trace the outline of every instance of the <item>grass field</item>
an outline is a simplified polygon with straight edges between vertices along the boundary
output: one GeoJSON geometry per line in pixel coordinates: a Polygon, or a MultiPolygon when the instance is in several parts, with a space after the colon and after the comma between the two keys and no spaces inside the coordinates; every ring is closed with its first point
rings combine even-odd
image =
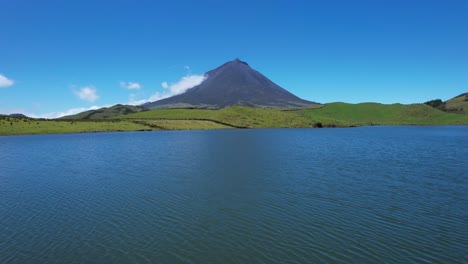
{"type": "Polygon", "coordinates": [[[67,133],[99,132],[124,131],[156,130],[158,129],[155,128],[129,121],[120,121],[116,120],[110,121],[64,121],[42,120],[38,120],[22,118],[13,118],[0,118],[0,135],[9,135],[32,134],[44,134],[67,133]]]}
{"type": "Polygon", "coordinates": [[[318,109],[304,110],[301,112],[306,116],[312,118],[326,118],[363,125],[468,125],[468,116],[464,115],[447,113],[423,104],[413,104],[409,105],[395,104],[387,105],[375,103],[362,103],[358,104],[338,103],[326,104],[323,108],[318,109]]]}
{"type": "Polygon", "coordinates": [[[130,131],[166,130],[189,130],[224,129],[232,127],[210,121],[202,120],[100,120],[96,121],[84,120],[37,120],[25,118],[0,117],[0,135],[13,135],[36,134],[51,134],[74,133],[99,132],[130,131]]]}
{"type": "Polygon", "coordinates": [[[304,115],[302,111],[283,111],[278,109],[264,108],[253,108],[241,106],[236,106],[217,110],[195,109],[163,109],[150,111],[114,117],[118,119],[170,119],[174,120],[187,119],[208,119],[238,127],[255,128],[290,128],[309,127],[322,126],[350,126],[355,125],[350,122],[319,116],[316,117],[304,115]]]}
{"type": "Polygon", "coordinates": [[[191,109],[165,109],[155,110],[114,117],[118,119],[209,119],[239,127],[256,128],[283,128],[306,127],[344,127],[368,125],[468,125],[468,116],[448,113],[433,108],[423,104],[413,104],[409,105],[395,104],[388,105],[375,103],[350,104],[346,103],[331,103],[319,108],[315,108],[293,111],[284,111],[277,109],[257,109],[239,106],[217,110],[191,109]]]}
{"type": "Polygon", "coordinates": [[[38,120],[23,118],[0,117],[0,135],[37,134],[95,132],[118,131],[159,130],[219,129],[232,128],[296,128],[319,127],[345,127],[367,125],[468,125],[468,115],[447,113],[424,104],[403,105],[399,104],[386,105],[375,103],[350,104],[344,103],[331,103],[319,108],[315,108],[291,111],[285,111],[277,109],[259,108],[253,108],[238,106],[218,110],[196,109],[162,109],[123,115],[97,121],[85,120],[38,120]]]}
{"type": "Polygon", "coordinates": [[[219,129],[225,129],[234,128],[229,126],[217,123],[212,121],[200,120],[167,120],[161,119],[163,120],[144,120],[134,121],[134,122],[155,128],[166,130],[198,130],[219,129]]]}

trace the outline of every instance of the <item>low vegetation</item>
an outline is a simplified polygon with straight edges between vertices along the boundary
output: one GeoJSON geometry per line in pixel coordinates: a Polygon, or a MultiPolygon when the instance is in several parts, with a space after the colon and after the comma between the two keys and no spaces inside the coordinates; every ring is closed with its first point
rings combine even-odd
{"type": "Polygon", "coordinates": [[[110,120],[102,121],[70,121],[48,120],[38,120],[27,118],[1,117],[0,120],[0,135],[40,134],[69,133],[98,132],[125,131],[137,131],[156,130],[158,129],[131,121],[110,120]]]}
{"type": "Polygon", "coordinates": [[[215,122],[206,120],[136,120],[133,122],[140,124],[151,127],[164,130],[198,130],[219,129],[224,129],[232,128],[234,127],[215,122]]]}
{"type": "Polygon", "coordinates": [[[311,118],[327,118],[339,121],[348,122],[360,125],[463,125],[468,125],[468,116],[448,113],[441,111],[424,104],[411,104],[409,105],[395,104],[388,105],[376,103],[362,103],[358,104],[338,103],[330,103],[319,109],[303,110],[303,114],[311,118]]]}
{"type": "Polygon", "coordinates": [[[447,112],[463,114],[468,114],[468,93],[463,93],[453,98],[448,100],[445,102],[446,106],[447,112]]]}
{"type": "Polygon", "coordinates": [[[298,110],[284,110],[269,108],[253,108],[242,106],[237,106],[218,110],[198,109],[164,109],[147,111],[111,117],[106,119],[94,120],[85,119],[79,120],[39,120],[28,118],[19,118],[4,116],[0,117],[0,135],[64,133],[120,131],[158,130],[220,129],[233,128],[297,128],[320,127],[347,127],[367,125],[468,125],[468,115],[448,113],[439,110],[425,104],[413,104],[409,105],[395,104],[388,105],[373,103],[350,104],[346,103],[331,103],[320,107],[298,110]]]}
{"type": "Polygon", "coordinates": [[[423,104],[413,104],[409,105],[395,104],[388,105],[375,103],[350,104],[346,103],[331,103],[321,107],[292,111],[284,111],[277,109],[266,108],[258,109],[240,106],[226,108],[219,110],[193,109],[165,109],[148,111],[139,113],[114,117],[118,119],[162,119],[181,120],[186,119],[199,120],[206,119],[224,123],[235,127],[258,128],[283,128],[306,127],[348,127],[366,125],[453,125],[468,124],[468,116],[446,113],[423,104]]]}
{"type": "Polygon", "coordinates": [[[436,100],[431,100],[424,103],[425,104],[434,108],[438,109],[442,111],[446,111],[446,103],[444,102],[440,99],[434,99],[436,100]]]}
{"type": "Polygon", "coordinates": [[[462,114],[468,114],[468,93],[464,93],[457,96],[446,101],[445,102],[440,99],[436,99],[424,103],[439,110],[451,113],[462,114]]]}
{"type": "Polygon", "coordinates": [[[309,117],[305,115],[300,111],[283,111],[279,109],[267,108],[253,108],[242,106],[235,106],[218,110],[196,109],[165,109],[155,110],[115,117],[117,119],[149,119],[194,120],[208,120],[228,125],[228,126],[244,128],[297,128],[321,126],[323,127],[332,126],[350,126],[354,125],[353,123],[319,116],[315,117],[309,117]]]}

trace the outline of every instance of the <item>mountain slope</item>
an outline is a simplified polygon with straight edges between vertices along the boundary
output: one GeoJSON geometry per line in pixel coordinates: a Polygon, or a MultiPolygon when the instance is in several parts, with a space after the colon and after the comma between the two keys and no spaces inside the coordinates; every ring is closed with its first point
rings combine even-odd
{"type": "Polygon", "coordinates": [[[302,108],[318,104],[316,103],[301,99],[276,84],[257,71],[253,69],[246,63],[237,59],[226,63],[217,68],[206,73],[206,80],[199,85],[186,91],[185,93],[161,100],[145,104],[143,106],[151,109],[164,108],[210,108],[217,109],[237,105],[256,107],[297,108],[302,108]]]}
{"type": "Polygon", "coordinates": [[[81,119],[85,120],[90,119],[102,119],[109,118],[115,116],[124,115],[146,111],[149,109],[139,106],[124,105],[118,104],[111,107],[107,108],[106,107],[95,110],[91,110],[79,113],[75,115],[71,115],[62,117],[59,119],[81,119]]]}

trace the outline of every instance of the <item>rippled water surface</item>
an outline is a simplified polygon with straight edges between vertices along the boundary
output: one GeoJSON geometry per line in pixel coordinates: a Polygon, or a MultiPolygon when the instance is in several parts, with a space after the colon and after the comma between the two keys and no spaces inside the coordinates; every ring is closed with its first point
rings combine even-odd
{"type": "Polygon", "coordinates": [[[0,263],[108,263],[410,263],[468,263],[468,127],[363,127],[347,129],[301,129],[189,131],[81,134],[0,137],[0,263]]]}

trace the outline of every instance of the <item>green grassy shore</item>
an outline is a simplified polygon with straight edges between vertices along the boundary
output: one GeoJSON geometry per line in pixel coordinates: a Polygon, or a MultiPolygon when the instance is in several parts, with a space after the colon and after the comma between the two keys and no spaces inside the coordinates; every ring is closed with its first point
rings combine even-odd
{"type": "Polygon", "coordinates": [[[0,135],[12,135],[35,134],[83,133],[90,132],[100,132],[123,131],[135,131],[156,130],[153,128],[130,121],[109,120],[99,121],[88,121],[46,120],[39,120],[27,118],[0,117],[0,135]]]}
{"type": "Polygon", "coordinates": [[[153,110],[96,120],[42,120],[26,118],[0,117],[0,135],[40,134],[127,131],[168,130],[213,129],[246,128],[298,128],[321,127],[347,127],[371,125],[468,125],[468,115],[447,113],[423,104],[415,104],[407,105],[397,104],[387,105],[375,103],[350,104],[344,103],[330,103],[320,107],[298,110],[286,110],[263,108],[253,108],[238,106],[217,110],[197,109],[169,109],[153,110]]]}

